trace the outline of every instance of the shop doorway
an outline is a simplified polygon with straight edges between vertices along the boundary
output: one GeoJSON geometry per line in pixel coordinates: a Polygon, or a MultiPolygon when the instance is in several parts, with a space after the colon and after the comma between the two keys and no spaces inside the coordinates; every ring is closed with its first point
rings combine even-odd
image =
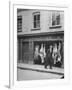
{"type": "Polygon", "coordinates": [[[24,63],[28,63],[29,59],[29,42],[23,42],[22,45],[22,59],[24,63]]]}

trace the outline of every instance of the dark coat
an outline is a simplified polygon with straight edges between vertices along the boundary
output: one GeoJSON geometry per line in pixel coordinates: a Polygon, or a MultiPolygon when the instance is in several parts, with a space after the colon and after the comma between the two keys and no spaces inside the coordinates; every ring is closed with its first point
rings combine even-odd
{"type": "Polygon", "coordinates": [[[52,52],[51,54],[49,50],[48,49],[45,60],[45,65],[53,65],[53,63],[52,52]]]}

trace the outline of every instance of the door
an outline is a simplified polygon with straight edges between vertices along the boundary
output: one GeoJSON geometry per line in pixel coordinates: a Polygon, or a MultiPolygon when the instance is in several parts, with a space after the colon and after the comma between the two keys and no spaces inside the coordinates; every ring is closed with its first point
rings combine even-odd
{"type": "Polygon", "coordinates": [[[29,59],[29,42],[23,42],[22,49],[22,55],[23,61],[24,63],[28,63],[29,59]]]}

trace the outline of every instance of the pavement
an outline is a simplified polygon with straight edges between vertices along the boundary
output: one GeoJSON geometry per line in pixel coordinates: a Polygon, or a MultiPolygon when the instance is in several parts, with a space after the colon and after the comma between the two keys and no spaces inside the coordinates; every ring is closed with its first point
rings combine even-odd
{"type": "Polygon", "coordinates": [[[40,72],[51,73],[55,74],[64,75],[64,68],[52,67],[52,70],[51,68],[50,70],[48,65],[46,70],[44,67],[44,65],[40,65],[32,64],[19,63],[17,64],[17,68],[18,68],[26,70],[36,71],[40,72]]]}

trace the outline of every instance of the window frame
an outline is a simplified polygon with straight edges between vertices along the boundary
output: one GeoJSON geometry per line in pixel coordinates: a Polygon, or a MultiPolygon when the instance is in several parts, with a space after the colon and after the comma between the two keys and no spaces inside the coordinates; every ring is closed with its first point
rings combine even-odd
{"type": "Polygon", "coordinates": [[[51,22],[52,20],[51,24],[51,27],[61,27],[61,15],[59,11],[54,11],[56,12],[52,12],[52,17],[51,15],[52,19],[51,22]],[[55,24],[53,26],[53,19],[56,19],[54,21],[55,24]],[[59,20],[57,20],[57,18],[59,15],[59,20]],[[53,17],[53,13],[55,15],[54,18],[53,17]],[[57,24],[58,23],[60,24],[57,24]]]}
{"type": "Polygon", "coordinates": [[[33,12],[33,29],[38,29],[36,30],[40,29],[40,12],[33,12]],[[34,16],[36,16],[36,20],[34,20],[34,16]],[[35,24],[37,26],[34,26],[34,22],[35,24]],[[39,18],[38,16],[39,14],[39,18]],[[39,23],[39,24],[38,25],[38,23],[39,23]]]}
{"type": "Polygon", "coordinates": [[[17,31],[20,32],[22,31],[22,19],[22,15],[21,15],[17,16],[17,18],[17,31]],[[20,18],[21,20],[19,21],[18,21],[20,18]]]}

